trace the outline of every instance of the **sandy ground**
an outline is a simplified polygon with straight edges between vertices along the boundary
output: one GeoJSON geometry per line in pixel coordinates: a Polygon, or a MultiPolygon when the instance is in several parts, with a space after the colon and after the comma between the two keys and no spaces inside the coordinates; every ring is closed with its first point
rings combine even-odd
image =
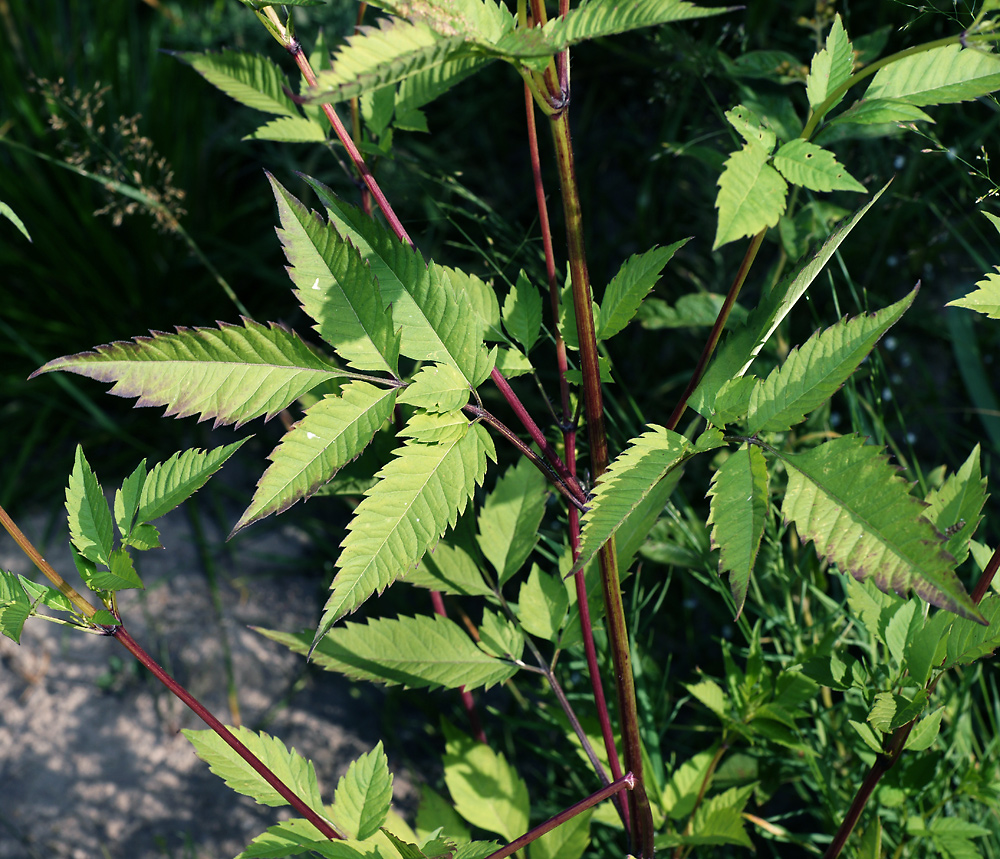
{"type": "MultiPolygon", "coordinates": [[[[110,638],[90,635],[30,618],[19,645],[0,637],[0,859],[78,859],[166,857],[208,859],[235,856],[254,835],[290,812],[261,806],[231,791],[198,759],[180,729],[206,727],[110,638]]],[[[214,610],[204,564],[196,549],[189,516],[180,509],[159,522],[165,549],[137,556],[146,591],[121,592],[119,604],[131,635],[226,723],[233,722],[227,699],[224,639],[229,639],[242,724],[274,734],[315,762],[325,798],[331,799],[336,780],[356,756],[370,749],[378,739],[380,695],[370,687],[355,689],[338,677],[305,671],[301,659],[246,628],[253,624],[294,631],[315,624],[322,582],[302,533],[281,518],[248,530],[242,538],[225,545],[217,532],[206,535],[220,584],[222,617],[214,610]]],[[[48,517],[39,515],[19,523],[64,577],[77,581],[61,530],[42,543],[48,517]]],[[[26,574],[30,567],[11,539],[0,530],[0,566],[26,574]]],[[[397,800],[407,792],[405,781],[396,774],[397,800]]]]}

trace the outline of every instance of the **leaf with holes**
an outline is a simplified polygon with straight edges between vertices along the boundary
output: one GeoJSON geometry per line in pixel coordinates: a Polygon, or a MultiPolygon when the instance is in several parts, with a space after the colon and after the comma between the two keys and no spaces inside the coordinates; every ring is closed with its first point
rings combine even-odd
{"type": "Polygon", "coordinates": [[[847,172],[832,153],[817,145],[801,139],[796,139],[782,145],[774,155],[774,167],[791,183],[814,191],[823,192],[838,190],[865,192],[865,187],[847,172]]]}

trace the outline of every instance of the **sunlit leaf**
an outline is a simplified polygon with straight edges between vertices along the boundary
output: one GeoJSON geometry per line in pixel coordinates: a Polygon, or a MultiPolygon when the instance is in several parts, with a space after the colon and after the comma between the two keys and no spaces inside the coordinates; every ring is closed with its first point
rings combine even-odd
{"type": "Polygon", "coordinates": [[[978,49],[966,49],[956,43],[917,53],[889,64],[878,71],[865,93],[865,99],[899,99],[920,106],[960,102],[974,99],[1000,89],[1000,56],[978,49]]]}

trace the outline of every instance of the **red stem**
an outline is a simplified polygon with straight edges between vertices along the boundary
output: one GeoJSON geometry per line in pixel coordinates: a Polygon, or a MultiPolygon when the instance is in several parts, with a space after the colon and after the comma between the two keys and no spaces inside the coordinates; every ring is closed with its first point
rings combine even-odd
{"type": "MultiPolygon", "coordinates": [[[[462,685],[459,689],[462,702],[468,718],[473,737],[479,742],[487,745],[488,742],[477,711],[472,694],[462,685]]],[[[445,607],[442,593],[437,590],[431,590],[430,594],[432,603],[435,613],[442,617],[447,617],[447,612],[445,607]]]]}
{"type": "Polygon", "coordinates": [[[305,818],[310,822],[329,840],[343,840],[344,836],[338,832],[322,817],[302,800],[242,743],[228,729],[182,686],[165,672],[162,668],[130,635],[122,625],[108,629],[108,634],[116,639],[146,668],[198,716],[252,768],[305,818]]]}

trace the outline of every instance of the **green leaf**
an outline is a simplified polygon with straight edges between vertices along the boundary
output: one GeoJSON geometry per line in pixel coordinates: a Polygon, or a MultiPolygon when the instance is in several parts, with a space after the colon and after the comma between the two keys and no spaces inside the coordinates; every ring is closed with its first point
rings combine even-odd
{"type": "Polygon", "coordinates": [[[958,664],[969,664],[994,652],[1000,644],[1000,595],[988,594],[979,605],[982,616],[990,623],[988,627],[963,618],[956,620],[951,629],[947,645],[947,656],[941,668],[948,668],[958,664]]]}
{"type": "Polygon", "coordinates": [[[979,444],[956,473],[948,476],[939,488],[931,490],[925,500],[928,506],[923,515],[947,538],[946,550],[956,559],[956,564],[961,564],[968,557],[970,541],[982,520],[982,510],[988,497],[986,490],[986,480],[981,473],[979,444]]]}
{"type": "Polygon", "coordinates": [[[978,49],[963,49],[959,44],[952,44],[911,55],[883,67],[875,76],[864,95],[866,99],[899,99],[918,106],[923,106],[968,101],[1000,89],[1000,57],[978,49]]]}
{"type": "Polygon", "coordinates": [[[483,340],[501,343],[510,343],[502,331],[500,306],[497,295],[492,283],[487,283],[480,278],[467,272],[447,266],[438,266],[432,263],[433,267],[446,275],[456,293],[466,298],[480,324],[483,340]]]}
{"type": "Polygon", "coordinates": [[[265,832],[255,837],[235,859],[282,859],[286,857],[299,855],[310,851],[328,859],[372,859],[370,845],[356,846],[345,841],[331,841],[325,836],[309,821],[297,817],[269,827],[265,832]]]}
{"type": "Polygon", "coordinates": [[[699,798],[701,786],[705,783],[716,749],[712,748],[695,755],[674,768],[669,781],[663,790],[663,808],[672,820],[681,820],[689,816],[694,809],[699,798]]]}
{"type": "Polygon", "coordinates": [[[731,590],[736,607],[736,618],[741,614],[769,511],[768,480],[766,464],[763,454],[757,446],[744,444],[738,451],[727,458],[713,477],[709,494],[712,500],[708,524],[712,525],[711,539],[713,547],[720,547],[719,571],[729,573],[731,590]]]}
{"type": "Polygon", "coordinates": [[[530,281],[522,270],[505,300],[502,312],[504,327],[510,336],[524,347],[525,353],[529,353],[538,338],[542,322],[542,298],[538,290],[530,281]]]}
{"type": "Polygon", "coordinates": [[[662,270],[676,252],[690,240],[684,239],[665,247],[654,248],[642,254],[634,255],[624,263],[607,287],[600,308],[600,325],[597,332],[597,340],[606,340],[623,330],[636,314],[643,300],[659,280],[662,270]]]}
{"type": "Polygon", "coordinates": [[[281,142],[304,143],[321,143],[326,141],[327,137],[326,129],[311,119],[298,116],[283,116],[266,123],[244,137],[243,140],[265,140],[281,142]]]}
{"type": "Polygon", "coordinates": [[[720,686],[712,680],[707,679],[695,684],[683,684],[690,694],[720,718],[725,719],[727,711],[726,695],[720,686]]]}
{"type": "Polygon", "coordinates": [[[476,388],[490,373],[494,359],[484,346],[482,326],[471,323],[482,318],[474,309],[467,293],[456,289],[454,279],[448,270],[433,263],[426,264],[418,251],[400,242],[392,233],[359,210],[344,204],[320,183],[307,178],[325,206],[342,237],[350,240],[369,264],[380,285],[382,301],[392,306],[394,324],[402,327],[401,354],[416,360],[450,364],[460,371],[472,387],[476,388]]]}
{"type": "Polygon", "coordinates": [[[725,113],[726,119],[752,149],[762,151],[768,155],[772,152],[777,140],[775,133],[763,122],[757,117],[753,111],[744,105],[740,104],[725,113]]]}
{"type": "MultiPolygon", "coordinates": [[[[558,327],[567,347],[574,350],[579,350],[579,339],[575,304],[570,276],[567,271],[567,277],[561,292],[558,327]]],[[[601,326],[599,305],[591,300],[595,331],[601,326]]]]}
{"type": "Polygon", "coordinates": [[[537,565],[533,565],[528,578],[521,586],[518,599],[518,615],[522,626],[530,634],[549,641],[555,641],[569,606],[569,596],[563,582],[557,577],[541,571],[537,565]]]}
{"type": "MultiPolygon", "coordinates": [[[[183,733],[193,745],[197,755],[209,765],[211,772],[221,778],[234,791],[252,798],[259,804],[272,807],[286,806],[288,802],[235,752],[215,731],[183,729],[183,733]]],[[[281,740],[262,732],[256,733],[245,727],[229,727],[230,731],[288,787],[312,809],[323,814],[323,805],[313,764],[302,757],[293,749],[289,750],[281,740]]]]}
{"type": "Polygon", "coordinates": [[[892,731],[913,720],[920,714],[926,705],[926,693],[921,689],[912,700],[903,695],[887,692],[881,692],[876,694],[873,705],[867,721],[878,731],[885,733],[892,731]]]}
{"type": "Polygon", "coordinates": [[[803,420],[807,414],[829,399],[870,352],[877,342],[911,305],[917,293],[916,288],[903,299],[871,315],[862,314],[851,320],[843,320],[822,332],[817,332],[800,348],[792,349],[781,367],[774,370],[751,394],[747,420],[747,431],[751,436],[763,431],[782,432],[803,420]]]}
{"type": "MultiPolygon", "coordinates": [[[[673,307],[661,300],[654,297],[646,300],[640,307],[637,314],[638,321],[645,329],[656,330],[666,328],[709,327],[715,324],[726,297],[718,293],[699,292],[685,295],[678,298],[673,307]]],[[[732,328],[735,324],[745,322],[747,311],[739,305],[735,305],[730,312],[726,326],[727,330],[732,328]]]]}
{"type": "Polygon", "coordinates": [[[10,221],[24,236],[29,242],[33,241],[23,222],[10,206],[0,200],[0,216],[10,221]]]}
{"type": "Polygon", "coordinates": [[[738,239],[755,235],[762,230],[776,225],[786,206],[787,185],[779,173],[768,164],[769,154],[761,145],[749,143],[740,150],[731,154],[718,181],[719,189],[715,205],[720,212],[713,250],[738,239]]]}
{"type": "Polygon", "coordinates": [[[925,122],[934,123],[933,118],[921,109],[904,101],[893,99],[870,99],[866,98],[859,101],[830,121],[828,127],[840,124],[875,125],[891,123],[925,122]]]}
{"type": "MultiPolygon", "coordinates": [[[[409,688],[489,688],[510,678],[519,670],[517,664],[488,655],[479,648],[458,624],[443,616],[422,616],[391,619],[373,619],[364,624],[348,622],[329,631],[312,652],[312,658],[319,667],[356,679],[409,688]]],[[[308,655],[313,636],[307,632],[292,634],[258,628],[260,633],[298,653],[308,655]]]]}
{"type": "Polygon", "coordinates": [[[944,707],[940,707],[923,718],[914,726],[903,748],[910,751],[926,751],[934,742],[939,734],[941,721],[944,714],[944,707]]]}
{"type": "Polygon", "coordinates": [[[18,643],[25,622],[32,612],[32,606],[31,601],[21,584],[19,577],[13,573],[0,570],[0,633],[18,643]]]}
{"type": "Polygon", "coordinates": [[[794,522],[802,540],[814,540],[818,552],[861,581],[870,577],[880,590],[904,595],[911,589],[928,602],[965,617],[983,621],[954,571],[954,559],[944,551],[944,541],[922,514],[924,504],[909,494],[907,486],[887,462],[883,451],[855,436],[844,436],[797,455],[777,453],[788,468],[788,486],[782,508],[786,521],[794,522]]]}
{"type": "Polygon", "coordinates": [[[884,750],[882,744],[881,737],[869,724],[848,720],[849,723],[868,748],[878,754],[882,754],[884,750]]]}
{"type": "Polygon", "coordinates": [[[416,821],[416,830],[419,837],[426,838],[441,829],[441,835],[459,843],[467,842],[472,838],[467,826],[448,801],[426,784],[421,784],[420,789],[420,803],[417,810],[416,821]]]}
{"type": "Polygon", "coordinates": [[[122,539],[126,541],[132,530],[140,502],[142,488],[147,476],[145,460],[144,458],[130,476],[123,483],[121,489],[116,490],[114,508],[115,521],[122,539]]]}
{"type": "Polygon", "coordinates": [[[522,457],[498,480],[494,489],[487,497],[478,517],[478,542],[480,549],[498,573],[498,586],[503,584],[520,569],[531,553],[536,543],[548,496],[546,480],[531,462],[522,457]]]}
{"type": "MultiPolygon", "coordinates": [[[[949,302],[946,306],[962,307],[982,313],[991,319],[1000,319],[1000,267],[995,267],[993,272],[987,273],[984,278],[976,283],[978,289],[959,299],[949,302]]],[[[984,212],[998,232],[1000,232],[1000,218],[993,214],[984,212]]]]}
{"type": "Polygon", "coordinates": [[[506,658],[514,662],[519,662],[522,655],[525,641],[523,634],[516,624],[503,615],[484,609],[482,622],[478,630],[479,634],[477,644],[481,650],[490,655],[502,659],[506,658]]]}
{"type": "Polygon", "coordinates": [[[206,53],[176,52],[172,55],[189,64],[209,82],[240,103],[257,110],[276,115],[295,117],[300,115],[294,103],[287,93],[288,83],[284,74],[278,66],[263,56],[224,50],[220,53],[206,53]]]}
{"type": "Polygon", "coordinates": [[[428,131],[425,120],[419,109],[435,100],[450,89],[472,75],[492,60],[488,57],[464,57],[424,69],[413,73],[399,84],[395,99],[396,129],[428,131]]]}
{"type": "Polygon", "coordinates": [[[96,569],[86,583],[89,588],[115,592],[119,590],[136,588],[141,590],[144,586],[134,567],[131,557],[125,549],[116,549],[111,554],[107,562],[100,562],[110,565],[108,570],[96,569]]]}
{"type": "Polygon", "coordinates": [[[71,542],[85,558],[95,563],[109,565],[114,542],[111,511],[100,484],[85,457],[82,446],[78,445],[76,449],[74,465],[65,494],[71,542]]]}
{"type": "Polygon", "coordinates": [[[689,401],[690,406],[707,418],[711,419],[715,397],[725,384],[738,377],[742,377],[760,350],[859,221],[886,190],[887,184],[851,218],[842,222],[815,256],[792,277],[771,290],[749,317],[744,325],[730,334],[719,349],[689,401]]]}
{"type": "Polygon", "coordinates": [[[782,145],[774,155],[774,166],[788,182],[816,191],[825,192],[836,190],[866,192],[865,187],[852,176],[847,171],[828,150],[799,138],[782,145]]]}
{"type": "Polygon", "coordinates": [[[332,378],[350,376],[306,345],[296,334],[275,322],[265,326],[245,318],[243,327],[220,322],[220,328],[178,328],[175,334],[156,332],[151,336],[99,346],[95,350],[55,359],[34,372],[32,377],[60,369],[101,381],[115,383],[108,393],[123,397],[138,397],[137,406],[167,405],[165,416],[185,417],[198,414],[201,420],[215,418],[214,427],[232,423],[238,427],[263,414],[268,420],[315,386],[332,378]]]}
{"type": "Polygon", "coordinates": [[[866,826],[860,840],[856,859],[882,859],[882,838],[881,821],[877,815],[871,815],[872,819],[866,826]]]}
{"type": "Polygon", "coordinates": [[[343,831],[353,838],[364,840],[377,833],[385,821],[392,799],[392,776],[389,771],[387,758],[380,741],[373,750],[352,762],[347,771],[341,778],[335,791],[334,808],[335,819],[343,831]]]}
{"type": "Polygon", "coordinates": [[[154,466],[149,472],[143,484],[137,515],[137,523],[146,523],[159,518],[177,507],[204,485],[250,437],[206,451],[194,449],[176,453],[167,460],[154,466]]]}
{"type": "Polygon", "coordinates": [[[378,282],[356,248],[316,214],[309,211],[268,173],[278,207],[282,228],[278,231],[289,265],[289,274],[296,287],[295,294],[307,314],[317,323],[314,328],[350,365],[360,370],[384,371],[397,376],[400,335],[394,328],[392,309],[384,306],[378,282]]]}
{"type": "Polygon", "coordinates": [[[76,612],[75,607],[66,596],[54,588],[38,584],[22,576],[18,576],[20,583],[33,603],[40,603],[58,611],[76,612]]]}
{"type": "Polygon", "coordinates": [[[584,568],[630,514],[655,487],[658,482],[697,452],[685,437],[650,423],[650,430],[632,441],[630,447],[615,458],[594,488],[588,511],[584,516],[578,560],[574,565],[574,569],[584,568]]]}
{"type": "MultiPolygon", "coordinates": [[[[825,47],[814,56],[806,83],[806,90],[810,107],[814,109],[824,102],[833,90],[849,79],[853,71],[854,59],[854,49],[843,25],[841,16],[837,14],[826,40],[825,47]]],[[[843,96],[828,107],[833,108],[843,97],[843,96]]]]}
{"type": "Polygon", "coordinates": [[[355,511],[337,563],[338,570],[316,636],[318,642],[338,619],[353,611],[374,593],[380,592],[397,578],[404,576],[456,521],[485,475],[487,457],[496,460],[492,439],[479,423],[467,427],[462,435],[434,445],[411,441],[394,452],[395,458],[379,472],[380,481],[370,490],[355,511]]]}
{"type": "Polygon", "coordinates": [[[417,567],[405,577],[405,581],[413,585],[457,595],[493,597],[493,591],[484,581],[482,573],[473,558],[461,548],[441,542],[424,555],[417,567]]]}
{"type": "Polygon", "coordinates": [[[272,514],[282,513],[300,500],[306,500],[336,475],[339,470],[359,456],[385,422],[391,418],[398,389],[380,389],[363,382],[353,382],[343,387],[340,397],[327,396],[310,406],[302,419],[292,426],[268,457],[271,463],[258,482],[252,501],[230,533],[230,538],[243,528],[272,514]]]}
{"type": "Polygon", "coordinates": [[[439,413],[452,412],[462,409],[469,401],[470,389],[468,382],[462,374],[452,366],[447,364],[432,364],[421,369],[416,375],[410,385],[399,394],[398,401],[439,413]]]}
{"type": "Polygon", "coordinates": [[[448,741],[443,761],[445,782],[450,792],[457,812],[471,824],[487,831],[499,834],[510,841],[528,830],[530,803],[526,785],[502,754],[494,751],[488,746],[463,736],[451,736],[448,741]]]}
{"type": "Polygon", "coordinates": [[[529,845],[529,859],[580,859],[590,842],[590,824],[594,809],[589,809],[571,818],[556,828],[544,834],[529,845]]]}

